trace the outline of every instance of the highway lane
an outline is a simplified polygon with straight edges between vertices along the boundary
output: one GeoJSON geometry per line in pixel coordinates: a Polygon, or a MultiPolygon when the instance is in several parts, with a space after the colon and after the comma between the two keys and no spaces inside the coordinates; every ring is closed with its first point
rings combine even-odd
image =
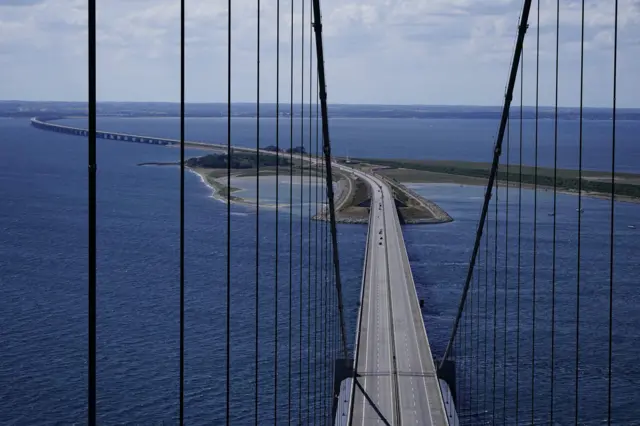
{"type": "Polygon", "coordinates": [[[434,362],[426,333],[411,271],[402,232],[393,200],[385,200],[387,213],[385,219],[386,223],[389,265],[394,316],[393,320],[398,374],[398,383],[402,416],[402,424],[431,425],[447,425],[446,415],[443,404],[434,362]]]}
{"type": "Polygon", "coordinates": [[[384,182],[374,176],[350,169],[374,188],[371,200],[372,211],[370,233],[368,243],[370,252],[367,256],[359,340],[359,355],[356,367],[359,374],[367,373],[359,379],[365,394],[375,394],[377,398],[390,397],[393,404],[379,404],[386,409],[380,412],[384,415],[371,418],[372,412],[360,407],[363,391],[357,389],[351,424],[448,425],[436,372],[417,297],[414,283],[391,190],[384,182]],[[378,356],[382,342],[392,342],[390,363],[392,370],[389,376],[381,368],[371,372],[371,367],[365,360],[372,356],[378,356]],[[387,309],[387,322],[374,323],[373,327],[368,321],[369,311],[387,309]],[[375,373],[391,383],[388,390],[384,389],[384,395],[379,393],[379,383],[371,383],[370,375],[375,373]],[[381,335],[382,340],[378,337],[372,339],[372,333],[381,335]],[[392,415],[386,416],[386,410],[390,410],[392,415]],[[377,422],[370,421],[377,418],[377,422]],[[379,276],[386,272],[384,277],[379,276]]]}
{"type": "MultiPolygon", "coordinates": [[[[395,424],[393,414],[394,389],[392,379],[392,349],[390,340],[389,291],[387,278],[388,271],[385,246],[379,244],[380,235],[379,231],[384,225],[384,215],[378,210],[372,213],[370,228],[366,264],[364,271],[363,291],[358,340],[359,347],[369,349],[361,352],[356,364],[359,375],[356,381],[354,394],[352,424],[357,425],[384,424],[395,424]]],[[[378,192],[375,198],[380,198],[382,193],[378,192]]]]}

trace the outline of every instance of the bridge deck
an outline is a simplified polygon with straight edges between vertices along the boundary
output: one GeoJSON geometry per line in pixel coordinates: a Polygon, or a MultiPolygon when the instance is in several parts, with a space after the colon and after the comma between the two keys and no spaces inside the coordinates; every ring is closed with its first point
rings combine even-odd
{"type": "Polygon", "coordinates": [[[356,361],[357,378],[353,397],[350,424],[361,425],[377,424],[448,425],[436,371],[424,326],[399,222],[390,188],[382,181],[370,175],[354,172],[373,187],[367,256],[364,274],[361,313],[359,321],[356,361]]]}

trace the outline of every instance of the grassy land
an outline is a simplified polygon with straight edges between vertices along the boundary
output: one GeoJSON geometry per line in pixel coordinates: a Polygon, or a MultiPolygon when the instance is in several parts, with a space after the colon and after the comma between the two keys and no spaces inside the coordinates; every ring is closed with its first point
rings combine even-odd
{"type": "MultiPolygon", "coordinates": [[[[485,182],[489,175],[490,163],[451,161],[386,160],[381,159],[369,160],[361,159],[360,161],[390,168],[386,170],[379,170],[380,173],[400,181],[423,182],[452,182],[464,184],[480,184],[485,182]]],[[[610,195],[612,188],[609,173],[603,172],[583,171],[581,185],[584,192],[602,195],[610,195]]],[[[519,165],[501,165],[498,174],[499,181],[521,182],[526,186],[533,185],[536,181],[536,171],[534,167],[524,165],[521,172],[519,165]]],[[[616,196],[640,199],[640,175],[627,173],[617,173],[614,188],[616,196]]],[[[569,192],[577,192],[579,181],[578,170],[558,169],[556,182],[559,189],[569,192]]],[[[537,173],[537,184],[541,186],[552,187],[554,183],[554,169],[539,167],[537,173]]]]}

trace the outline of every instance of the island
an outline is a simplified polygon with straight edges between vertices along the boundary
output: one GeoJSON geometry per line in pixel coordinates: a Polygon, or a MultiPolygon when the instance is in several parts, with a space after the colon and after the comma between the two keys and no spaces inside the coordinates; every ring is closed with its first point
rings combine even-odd
{"type": "MultiPolygon", "coordinates": [[[[228,197],[231,202],[245,204],[253,204],[249,201],[231,194],[239,190],[239,188],[229,187],[226,179],[229,167],[229,156],[225,153],[216,153],[190,158],[184,163],[187,168],[200,176],[204,183],[211,187],[215,198],[226,200],[228,197]]],[[[231,177],[237,177],[256,176],[259,170],[260,176],[275,175],[279,167],[282,174],[289,172],[293,165],[285,155],[270,155],[231,151],[231,177]]]]}
{"type": "MultiPolygon", "coordinates": [[[[581,177],[578,170],[543,167],[536,167],[523,165],[521,169],[519,164],[509,164],[501,163],[497,172],[497,180],[500,186],[518,187],[521,182],[523,188],[531,189],[537,186],[539,190],[552,191],[555,183],[558,192],[577,195],[579,185],[583,195],[595,198],[610,199],[612,190],[610,172],[583,170],[581,177]]],[[[484,162],[434,160],[372,159],[357,159],[362,163],[394,181],[418,183],[451,183],[486,186],[492,164],[484,162]]],[[[617,201],[640,203],[640,174],[616,172],[614,177],[615,183],[613,190],[617,201]]]]}
{"type": "MultiPolygon", "coordinates": [[[[186,167],[201,177],[202,181],[212,188],[214,197],[223,201],[251,205],[255,205],[255,200],[248,200],[232,194],[240,190],[230,185],[227,180],[229,171],[232,178],[254,176],[273,176],[278,170],[282,177],[291,174],[297,178],[304,176],[318,179],[318,183],[323,184],[324,165],[319,162],[313,164],[311,170],[309,161],[288,155],[292,153],[304,153],[304,147],[295,147],[286,151],[270,146],[266,150],[274,154],[242,152],[232,152],[229,169],[229,156],[225,153],[210,154],[188,159],[185,163],[186,167]]],[[[335,167],[331,173],[335,182],[336,220],[341,223],[356,223],[367,224],[369,217],[371,189],[367,183],[350,173],[346,173],[335,167]]],[[[401,223],[421,224],[450,222],[452,218],[436,204],[423,198],[400,183],[381,175],[377,177],[384,179],[393,191],[401,223]]],[[[326,205],[320,205],[312,219],[325,221],[329,220],[326,205]]],[[[367,170],[368,173],[375,173],[375,170],[367,170]]]]}

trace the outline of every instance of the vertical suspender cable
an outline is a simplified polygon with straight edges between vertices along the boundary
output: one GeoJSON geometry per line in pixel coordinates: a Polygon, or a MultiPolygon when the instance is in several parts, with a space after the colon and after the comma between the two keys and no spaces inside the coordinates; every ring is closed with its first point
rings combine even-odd
{"type": "Polygon", "coordinates": [[[508,309],[508,294],[509,282],[508,278],[509,244],[509,197],[510,187],[509,183],[510,175],[510,135],[511,121],[509,118],[507,128],[507,159],[506,163],[505,208],[505,272],[504,305],[504,336],[503,361],[504,365],[503,370],[503,424],[506,424],[507,399],[507,372],[506,368],[507,364],[507,331],[508,309]]]}
{"type": "Polygon", "coordinates": [[[475,328],[475,350],[473,354],[475,361],[475,411],[476,417],[479,413],[480,408],[479,403],[479,394],[480,372],[479,361],[480,331],[480,279],[481,271],[479,267],[475,272],[476,280],[476,307],[475,305],[476,313],[474,318],[475,328]]]}
{"type": "Polygon", "coordinates": [[[536,285],[537,257],[537,201],[538,167],[538,163],[539,103],[539,83],[540,21],[540,0],[537,0],[537,10],[536,33],[537,37],[536,48],[536,71],[535,104],[535,150],[534,193],[533,233],[533,270],[532,293],[532,330],[531,375],[531,423],[534,423],[535,417],[535,376],[536,320],[536,285]]]}
{"type": "MultiPolygon", "coordinates": [[[[322,246],[321,253],[321,271],[322,301],[322,326],[323,330],[322,337],[322,362],[323,366],[322,383],[322,404],[323,416],[326,422],[326,408],[329,397],[327,393],[327,387],[328,365],[327,361],[328,357],[327,342],[328,329],[327,318],[327,310],[328,300],[326,280],[327,267],[326,254],[327,250],[326,229],[325,194],[321,191],[321,205],[323,222],[321,224],[321,242],[322,246]]],[[[321,174],[321,179],[324,180],[324,170],[321,166],[320,170],[321,174]]]]}
{"type": "Polygon", "coordinates": [[[608,424],[611,424],[612,410],[612,366],[613,344],[613,293],[614,271],[614,244],[615,240],[614,233],[615,195],[616,143],[617,96],[618,34],[618,0],[615,0],[614,25],[613,93],[612,118],[611,185],[610,226],[610,250],[609,293],[609,307],[608,364],[608,385],[607,408],[607,418],[608,424]]]}
{"type": "Polygon", "coordinates": [[[304,227],[304,217],[303,213],[304,195],[304,58],[304,50],[305,46],[304,39],[304,31],[305,1],[301,0],[301,16],[300,20],[301,30],[301,48],[300,65],[301,69],[300,76],[300,95],[301,99],[300,110],[300,151],[299,155],[300,173],[300,236],[299,269],[300,273],[299,282],[299,363],[298,390],[299,409],[298,414],[298,423],[302,425],[302,405],[303,391],[302,387],[303,381],[303,348],[302,344],[303,340],[303,299],[304,261],[304,249],[303,245],[304,227]]]}
{"type": "MultiPolygon", "coordinates": [[[[230,425],[230,387],[231,383],[230,372],[230,341],[231,337],[230,332],[231,308],[231,191],[227,189],[227,261],[226,272],[227,276],[226,299],[226,417],[226,424],[230,425]]],[[[231,0],[228,0],[228,50],[227,67],[228,79],[227,102],[227,188],[231,189],[231,163],[232,159],[231,138],[231,40],[232,30],[231,25],[232,21],[231,12],[232,14],[231,0]]]]}
{"type": "Polygon", "coordinates": [[[185,161],[185,0],[181,0],[180,8],[181,12],[180,59],[180,168],[180,350],[179,373],[180,377],[179,390],[179,421],[180,425],[184,425],[184,350],[185,342],[184,335],[185,329],[184,322],[185,304],[184,306],[185,286],[185,243],[184,239],[185,227],[185,161]]]}
{"type": "MultiPolygon", "coordinates": [[[[311,291],[312,265],[311,258],[312,222],[311,199],[312,191],[311,187],[312,177],[312,121],[311,123],[312,112],[311,108],[312,104],[311,94],[312,86],[312,56],[311,43],[312,39],[309,31],[309,58],[310,62],[309,67],[309,87],[308,106],[309,124],[308,129],[309,133],[308,138],[308,156],[309,160],[308,169],[308,248],[308,262],[307,269],[308,273],[307,312],[307,349],[308,353],[307,358],[307,424],[309,423],[311,414],[311,361],[312,357],[311,346],[311,315],[312,311],[311,304],[311,291]]],[[[311,12],[308,17],[311,19],[311,12]]]]}
{"type": "MultiPolygon", "coordinates": [[[[333,385],[335,381],[336,360],[338,357],[338,341],[339,337],[337,316],[336,301],[336,293],[334,289],[335,283],[335,275],[331,274],[332,285],[331,288],[333,299],[331,306],[332,306],[333,316],[332,314],[333,328],[332,326],[333,334],[332,364],[331,383],[330,388],[332,392],[332,415],[333,413],[333,407],[335,407],[336,400],[336,396],[333,391],[334,391],[333,385]]],[[[332,257],[332,262],[336,261],[334,253],[331,253],[332,257]]]]}
{"type": "Polygon", "coordinates": [[[466,325],[468,321],[467,310],[463,312],[461,332],[458,338],[460,351],[459,356],[456,368],[460,373],[460,385],[456,388],[460,390],[459,395],[459,399],[460,403],[458,405],[462,411],[462,406],[461,402],[463,399],[463,390],[466,390],[466,373],[465,364],[466,356],[468,356],[466,349],[466,338],[467,332],[466,325]]]}
{"type": "MultiPolygon", "coordinates": [[[[334,277],[331,271],[328,276],[329,280],[329,292],[330,298],[329,309],[330,319],[329,317],[330,327],[330,359],[329,390],[331,394],[330,412],[332,413],[333,403],[333,385],[336,352],[335,349],[335,304],[334,306],[335,298],[335,294],[333,290],[333,283],[334,277]]],[[[329,250],[329,265],[333,265],[333,253],[329,250]]]]}
{"type": "Polygon", "coordinates": [[[522,147],[523,114],[524,96],[524,51],[520,63],[520,142],[518,150],[518,217],[518,282],[516,308],[516,413],[515,424],[518,424],[518,420],[520,412],[520,293],[522,282],[522,271],[521,267],[522,255],[522,147]]]}
{"type": "Polygon", "coordinates": [[[468,343],[466,340],[465,344],[468,350],[467,354],[465,358],[465,365],[466,373],[468,380],[465,386],[467,390],[467,409],[470,410],[471,394],[470,390],[472,381],[472,372],[470,366],[473,355],[473,350],[472,345],[473,341],[472,337],[472,330],[473,332],[472,324],[473,318],[472,314],[473,302],[473,292],[472,290],[470,301],[470,308],[466,309],[467,321],[467,332],[468,343]]]}
{"type": "MultiPolygon", "coordinates": [[[[315,191],[314,202],[316,218],[314,222],[314,232],[315,236],[314,243],[314,251],[315,255],[314,262],[314,345],[313,349],[314,367],[314,386],[313,390],[314,412],[313,423],[317,424],[318,404],[318,395],[317,391],[318,383],[318,358],[317,354],[318,348],[317,342],[318,338],[318,262],[319,255],[318,250],[318,219],[317,215],[318,199],[318,165],[317,167],[318,151],[319,146],[318,143],[317,131],[316,133],[315,140],[315,157],[314,161],[315,187],[315,191]]],[[[316,122],[316,130],[317,128],[317,120],[316,122]]],[[[316,105],[316,112],[317,110],[317,102],[316,105]]]]}
{"type": "Polygon", "coordinates": [[[520,86],[520,100],[519,133],[519,174],[518,197],[518,243],[517,266],[517,291],[516,314],[516,352],[515,403],[515,424],[518,424],[519,415],[520,383],[520,316],[521,286],[521,251],[522,209],[522,181],[523,175],[522,170],[523,164],[523,124],[524,66],[524,51],[521,59],[520,86]]]}
{"type": "Polygon", "coordinates": [[[293,104],[294,62],[294,26],[293,22],[294,18],[294,1],[292,0],[290,18],[291,25],[290,42],[290,109],[289,113],[290,123],[290,139],[289,160],[290,164],[289,171],[289,325],[289,330],[288,347],[289,351],[288,358],[288,424],[291,424],[292,388],[292,355],[293,333],[292,329],[293,307],[292,301],[293,283],[293,278],[292,274],[293,270],[293,120],[294,108],[293,104]]]}
{"type": "Polygon", "coordinates": [[[555,307],[556,291],[556,241],[557,209],[557,168],[558,146],[558,114],[559,70],[559,39],[560,17],[560,0],[556,0],[556,46],[555,69],[555,97],[554,120],[554,176],[553,199],[553,216],[552,257],[552,287],[551,310],[551,354],[550,383],[551,387],[550,391],[550,424],[554,424],[554,397],[555,375],[555,319],[556,311],[555,307]]]}
{"type": "MultiPolygon", "coordinates": [[[[320,252],[319,281],[320,285],[320,303],[321,307],[320,312],[321,337],[320,346],[320,362],[321,368],[319,389],[320,387],[320,417],[324,418],[325,397],[327,397],[325,384],[326,376],[326,327],[326,320],[325,311],[326,303],[324,277],[325,275],[324,260],[325,247],[324,242],[324,200],[322,190],[319,193],[319,220],[322,220],[319,224],[320,238],[319,236],[320,252]]],[[[324,179],[323,170],[320,167],[320,180],[324,179]]],[[[318,123],[316,119],[316,130],[318,127],[318,123]]]]}
{"type": "MultiPolygon", "coordinates": [[[[457,362],[460,357],[461,359],[461,332],[456,337],[456,339],[453,354],[454,364],[457,370],[457,362]]],[[[461,394],[462,390],[460,374],[456,374],[456,381],[455,388],[459,390],[456,393],[455,404],[457,407],[461,407],[461,394]]]]}
{"type": "Polygon", "coordinates": [[[576,305],[575,338],[576,343],[575,350],[575,383],[574,392],[575,396],[574,417],[574,421],[577,426],[579,413],[578,409],[579,387],[579,358],[580,352],[579,348],[580,336],[580,292],[581,270],[581,239],[582,217],[581,213],[582,209],[582,173],[583,131],[583,118],[584,78],[584,56],[585,22],[585,0],[581,1],[581,20],[580,65],[580,101],[579,124],[578,191],[578,214],[577,245],[576,286],[576,305]]]}
{"type": "MultiPolygon", "coordinates": [[[[466,367],[468,370],[469,381],[468,390],[468,409],[471,413],[472,410],[473,396],[473,383],[474,379],[473,374],[474,372],[472,368],[473,360],[475,356],[474,349],[474,332],[475,318],[473,310],[475,306],[474,301],[474,297],[473,282],[470,295],[470,305],[468,310],[470,310],[469,317],[469,344],[470,348],[469,353],[469,357],[466,363],[466,367]]],[[[474,271],[474,275],[477,275],[477,271],[474,271]]]]}
{"type": "MultiPolygon", "coordinates": [[[[308,207],[308,231],[307,264],[308,282],[307,286],[308,290],[307,295],[307,349],[308,353],[307,358],[307,388],[306,392],[307,400],[307,423],[309,423],[310,416],[311,386],[311,361],[312,357],[311,346],[311,315],[312,311],[311,304],[311,292],[312,264],[311,260],[312,222],[311,199],[312,191],[311,187],[312,177],[312,146],[311,123],[311,93],[312,83],[311,79],[312,73],[312,68],[310,62],[309,71],[309,97],[308,102],[309,124],[308,147],[309,145],[308,156],[309,160],[308,169],[308,197],[307,201],[308,207]]],[[[311,60],[311,51],[309,48],[309,57],[311,60]]],[[[311,36],[308,40],[311,41],[311,36]]]]}
{"type": "Polygon", "coordinates": [[[495,212],[494,235],[494,254],[493,258],[494,262],[493,268],[494,280],[493,297],[494,295],[493,306],[493,337],[492,341],[493,345],[493,356],[492,377],[493,381],[492,386],[492,423],[495,424],[496,408],[496,369],[497,365],[496,352],[497,328],[497,286],[498,280],[497,276],[498,260],[498,251],[499,211],[499,188],[498,181],[496,178],[495,185],[495,212]]]}
{"type": "MultiPolygon", "coordinates": [[[[483,420],[488,411],[487,404],[487,400],[489,393],[487,386],[488,374],[488,289],[489,291],[488,282],[489,254],[489,219],[487,218],[485,225],[485,264],[484,296],[484,359],[483,368],[484,372],[483,377],[483,391],[484,395],[483,400],[483,420]]],[[[488,211],[487,216],[490,215],[488,211]]]]}
{"type": "MultiPolygon", "coordinates": [[[[467,339],[465,339],[465,344],[467,353],[465,357],[465,367],[467,379],[467,383],[465,385],[467,395],[466,399],[467,409],[468,411],[470,409],[471,393],[470,391],[472,378],[470,365],[473,354],[471,345],[472,343],[472,321],[473,321],[471,309],[473,306],[472,302],[469,309],[466,309],[467,321],[467,329],[466,333],[467,335],[467,339]]],[[[473,299],[473,294],[471,294],[471,302],[473,299]]]]}
{"type": "MultiPolygon", "coordinates": [[[[459,394],[460,398],[460,409],[466,409],[466,379],[467,381],[466,360],[468,354],[466,346],[467,331],[468,313],[466,309],[463,313],[461,328],[461,332],[458,338],[459,352],[458,356],[456,359],[456,368],[459,372],[460,382],[460,386],[456,387],[460,390],[459,394]]],[[[398,412],[402,409],[398,407],[398,412]]],[[[398,369],[394,369],[395,372],[398,369]]],[[[400,417],[399,413],[398,418],[400,417]]]]}
{"type": "MultiPolygon", "coordinates": [[[[327,263],[327,273],[326,277],[328,302],[327,307],[328,334],[327,338],[328,356],[327,390],[329,397],[327,401],[327,415],[329,419],[332,411],[332,402],[333,400],[332,389],[334,354],[334,335],[333,312],[332,271],[331,273],[332,258],[331,251],[328,244],[327,245],[326,261],[327,263]]],[[[329,226],[327,228],[325,238],[327,239],[327,244],[330,232],[329,226]]]]}
{"type": "Polygon", "coordinates": [[[88,213],[88,311],[88,425],[96,425],[96,295],[97,273],[97,243],[96,239],[97,225],[96,221],[97,203],[96,199],[97,165],[96,135],[97,119],[96,74],[96,0],[89,0],[88,7],[88,113],[88,213]]]}
{"type": "MultiPolygon", "coordinates": [[[[318,241],[320,254],[319,269],[319,273],[320,299],[320,319],[322,319],[324,295],[323,297],[322,274],[322,236],[323,222],[316,221],[316,224],[319,229],[320,235],[318,241]]],[[[319,122],[318,89],[317,74],[316,76],[316,107],[315,128],[316,150],[317,162],[321,159],[319,147],[319,122]]],[[[322,182],[322,176],[316,178],[318,181],[316,187],[317,195],[316,210],[322,211],[323,200],[322,199],[322,192],[319,187],[318,182],[322,182]]],[[[323,372],[319,371],[320,379],[320,383],[318,383],[319,397],[321,401],[323,400],[322,387],[321,389],[323,372]]],[[[318,170],[323,170],[316,162],[316,176],[318,176],[318,170]]],[[[324,326],[323,321],[320,321],[320,328],[322,330],[324,326]]],[[[324,363],[324,356],[321,357],[321,362],[324,363]]],[[[322,353],[322,346],[320,349],[320,353],[322,353]]],[[[321,214],[317,219],[321,219],[321,214]]],[[[321,332],[322,337],[325,333],[321,332]]],[[[319,411],[322,407],[320,404],[319,411]]]]}
{"type": "Polygon", "coordinates": [[[255,372],[254,383],[254,424],[258,425],[259,381],[259,259],[260,253],[259,249],[260,243],[260,12],[260,0],[257,0],[257,25],[256,29],[257,37],[256,68],[256,162],[256,197],[255,242],[255,302],[254,306],[255,324],[254,368],[255,372]]]}
{"type": "MultiPolygon", "coordinates": [[[[329,391],[331,365],[330,362],[330,354],[329,339],[331,331],[329,320],[329,310],[331,305],[330,300],[330,288],[328,283],[329,269],[329,249],[328,236],[329,232],[328,225],[328,210],[326,210],[325,217],[323,224],[324,258],[324,271],[323,282],[325,297],[324,320],[325,328],[324,347],[326,371],[324,377],[325,381],[324,385],[325,391],[325,418],[328,418],[331,397],[331,393],[329,391]]],[[[323,206],[327,208],[327,195],[325,191],[323,191],[323,206]]],[[[321,168],[322,178],[326,179],[325,169],[321,168]]]]}
{"type": "Polygon", "coordinates": [[[475,242],[467,274],[462,296],[460,301],[450,338],[438,369],[442,370],[444,361],[446,360],[457,331],[459,321],[464,307],[472,276],[485,222],[493,186],[497,171],[498,163],[500,157],[509,109],[511,104],[516,77],[525,34],[527,29],[530,9],[532,0],[525,0],[513,58],[511,68],[501,119],[498,135],[494,149],[493,159],[480,219],[477,230],[475,242]]]}
{"type": "Polygon", "coordinates": [[[273,409],[274,425],[278,425],[278,369],[279,359],[278,352],[279,338],[278,334],[279,328],[279,288],[278,284],[279,278],[279,218],[280,214],[279,203],[279,188],[280,184],[279,175],[279,168],[281,157],[280,149],[279,132],[280,102],[279,94],[280,90],[280,0],[277,0],[276,5],[276,107],[276,114],[275,123],[276,127],[275,134],[277,155],[276,160],[275,213],[275,238],[274,301],[274,366],[273,389],[274,395],[273,409]]]}

